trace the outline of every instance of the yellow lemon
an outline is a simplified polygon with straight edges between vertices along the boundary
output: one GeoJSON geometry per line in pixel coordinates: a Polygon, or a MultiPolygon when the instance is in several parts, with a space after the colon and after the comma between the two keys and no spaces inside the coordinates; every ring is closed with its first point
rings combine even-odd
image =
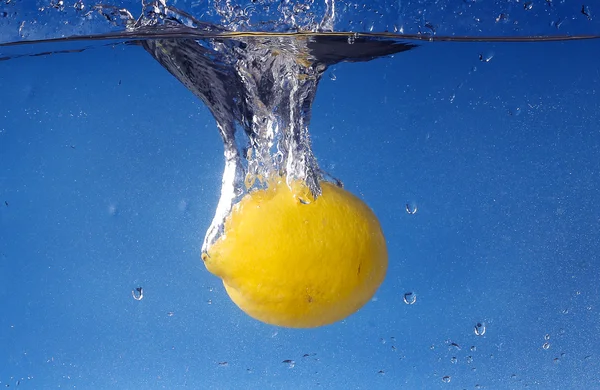
{"type": "Polygon", "coordinates": [[[333,323],[352,314],[370,300],[384,279],[388,260],[384,236],[377,218],[369,207],[352,193],[327,182],[321,182],[322,195],[308,204],[298,201],[283,179],[267,189],[251,192],[236,205],[225,222],[224,233],[202,256],[208,270],[222,279],[227,292],[234,303],[250,316],[263,322],[279,326],[301,328],[315,327],[333,323]]]}

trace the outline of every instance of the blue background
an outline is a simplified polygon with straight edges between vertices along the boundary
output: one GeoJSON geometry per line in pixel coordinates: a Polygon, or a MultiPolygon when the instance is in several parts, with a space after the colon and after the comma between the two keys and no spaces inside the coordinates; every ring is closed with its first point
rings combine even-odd
{"type": "Polygon", "coordinates": [[[230,302],[219,280],[205,270],[198,254],[217,202],[223,165],[222,146],[213,119],[202,104],[140,48],[117,46],[91,49],[82,53],[0,61],[0,385],[28,389],[74,388],[83,389],[313,389],[522,389],[600,388],[600,261],[600,194],[600,69],[598,63],[599,41],[532,44],[455,44],[427,43],[413,51],[367,63],[339,64],[325,73],[314,106],[311,128],[314,150],[322,168],[343,180],[347,188],[362,197],[378,214],[389,244],[390,264],[388,277],[372,302],[347,320],[320,329],[296,330],[267,326],[246,316],[230,302]],[[473,330],[478,321],[486,324],[486,334],[477,337],[473,330]],[[142,285],[144,300],[133,300],[131,290],[142,285]],[[417,293],[415,305],[403,303],[405,292],[417,293]],[[418,206],[414,216],[405,211],[407,202],[418,206]]]}

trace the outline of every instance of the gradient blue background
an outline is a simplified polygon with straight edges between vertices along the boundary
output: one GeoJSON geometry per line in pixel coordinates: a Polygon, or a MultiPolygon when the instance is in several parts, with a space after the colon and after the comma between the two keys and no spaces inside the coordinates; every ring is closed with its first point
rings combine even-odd
{"type": "Polygon", "coordinates": [[[600,389],[600,237],[600,92],[599,41],[534,44],[426,44],[413,51],[367,63],[338,65],[326,72],[315,102],[311,127],[314,149],[322,168],[343,180],[347,188],[362,197],[380,217],[389,244],[390,264],[388,277],[372,302],[345,321],[320,329],[292,330],[265,325],[246,316],[230,302],[219,280],[206,271],[198,255],[218,199],[223,164],[222,145],[212,117],[201,103],[139,47],[95,48],[82,53],[0,61],[0,385],[28,389],[316,389],[600,389]],[[416,292],[417,303],[407,306],[402,299],[404,292],[416,292]],[[486,324],[486,334],[478,338],[472,330],[478,321],[486,324]],[[144,300],[133,300],[130,290],[142,285],[144,300]],[[406,202],[418,205],[416,215],[406,213],[406,202]],[[479,55],[494,57],[488,62],[479,61],[479,55]],[[283,360],[295,360],[293,368],[283,360]]]}

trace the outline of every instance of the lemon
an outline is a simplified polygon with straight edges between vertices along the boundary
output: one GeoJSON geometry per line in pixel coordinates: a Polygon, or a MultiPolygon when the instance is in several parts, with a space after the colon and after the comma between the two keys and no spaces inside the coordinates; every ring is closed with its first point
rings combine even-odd
{"type": "Polygon", "coordinates": [[[269,188],[250,192],[235,206],[225,221],[224,234],[201,255],[208,270],[222,279],[227,292],[235,304],[250,316],[265,323],[286,327],[303,328],[316,327],[336,322],[354,313],[370,300],[384,279],[388,261],[384,235],[376,216],[367,205],[351,193],[328,182],[321,182],[322,195],[307,204],[298,200],[283,178],[269,188]]]}

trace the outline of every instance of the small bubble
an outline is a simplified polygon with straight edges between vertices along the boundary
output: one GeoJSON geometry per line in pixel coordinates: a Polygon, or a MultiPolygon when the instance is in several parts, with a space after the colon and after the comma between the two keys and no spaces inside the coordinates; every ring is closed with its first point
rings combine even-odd
{"type": "Polygon", "coordinates": [[[413,305],[415,302],[416,304],[417,297],[415,293],[411,292],[408,292],[404,294],[403,299],[404,303],[408,305],[413,305]]]}
{"type": "Polygon", "coordinates": [[[507,22],[508,20],[509,15],[504,13],[500,13],[495,19],[496,23],[503,22],[507,22]]]}
{"type": "Polygon", "coordinates": [[[477,323],[474,328],[474,331],[475,335],[479,336],[483,336],[486,332],[486,328],[485,323],[477,323]]]}
{"type": "Polygon", "coordinates": [[[435,350],[435,345],[432,345],[428,348],[431,350],[435,350]]]}
{"type": "Polygon", "coordinates": [[[295,367],[295,361],[290,359],[285,359],[287,360],[283,360],[282,363],[287,364],[288,364],[288,368],[290,368],[290,369],[295,367]]]}
{"type": "Polygon", "coordinates": [[[451,381],[451,377],[447,375],[447,376],[442,377],[442,381],[445,383],[450,383],[451,381]]]}
{"type": "Polygon", "coordinates": [[[545,334],[544,339],[544,340],[548,341],[546,340],[550,340],[550,335],[549,334],[545,334]]]}
{"type": "Polygon", "coordinates": [[[479,60],[482,62],[488,63],[493,59],[494,55],[493,53],[489,53],[485,54],[481,53],[479,55],[479,60]]]}
{"type": "Polygon", "coordinates": [[[142,287],[138,287],[133,290],[132,291],[132,295],[135,300],[140,301],[143,299],[143,289],[142,287]]]}
{"type": "Polygon", "coordinates": [[[569,309],[567,308],[566,308],[562,310],[562,314],[566,314],[565,315],[569,313],[569,309]]]}
{"type": "Polygon", "coordinates": [[[382,344],[386,344],[386,340],[384,338],[380,338],[381,345],[382,344]]]}
{"type": "Polygon", "coordinates": [[[450,361],[452,364],[456,364],[457,362],[457,357],[451,357],[450,361]]]}
{"type": "Polygon", "coordinates": [[[508,114],[512,116],[520,116],[522,112],[522,109],[520,107],[516,107],[508,110],[508,114]]]}
{"type": "Polygon", "coordinates": [[[379,369],[378,374],[383,375],[385,374],[385,371],[384,370],[380,370],[379,369]]]}
{"type": "Polygon", "coordinates": [[[528,2],[524,3],[524,9],[527,10],[531,10],[533,7],[533,3],[531,2],[528,2]]]}
{"type": "Polygon", "coordinates": [[[561,361],[560,360],[558,357],[555,357],[553,360],[554,363],[557,364],[561,361]]]}
{"type": "Polygon", "coordinates": [[[417,205],[413,202],[408,202],[410,203],[406,203],[405,207],[406,211],[409,215],[413,215],[417,213],[417,205]]]}
{"type": "Polygon", "coordinates": [[[466,361],[469,365],[470,364],[474,361],[473,360],[472,356],[467,356],[466,361]]]}
{"type": "Polygon", "coordinates": [[[542,347],[544,350],[548,350],[550,348],[550,344],[551,343],[547,342],[543,344],[542,347]]]}
{"type": "Polygon", "coordinates": [[[585,16],[586,16],[588,20],[592,20],[591,12],[590,11],[589,6],[583,5],[582,6],[581,13],[585,16]]]}
{"type": "Polygon", "coordinates": [[[476,336],[483,336],[485,333],[485,323],[481,322],[478,322],[475,326],[473,330],[474,331],[476,336]]]}
{"type": "Polygon", "coordinates": [[[475,352],[477,350],[476,346],[471,346],[470,349],[471,352],[475,352]]]}
{"type": "Polygon", "coordinates": [[[171,317],[174,315],[174,312],[170,311],[172,312],[168,312],[167,314],[170,318],[171,317]]]}
{"type": "Polygon", "coordinates": [[[206,301],[208,305],[211,305],[212,304],[212,300],[210,299],[209,299],[206,301]]]}

